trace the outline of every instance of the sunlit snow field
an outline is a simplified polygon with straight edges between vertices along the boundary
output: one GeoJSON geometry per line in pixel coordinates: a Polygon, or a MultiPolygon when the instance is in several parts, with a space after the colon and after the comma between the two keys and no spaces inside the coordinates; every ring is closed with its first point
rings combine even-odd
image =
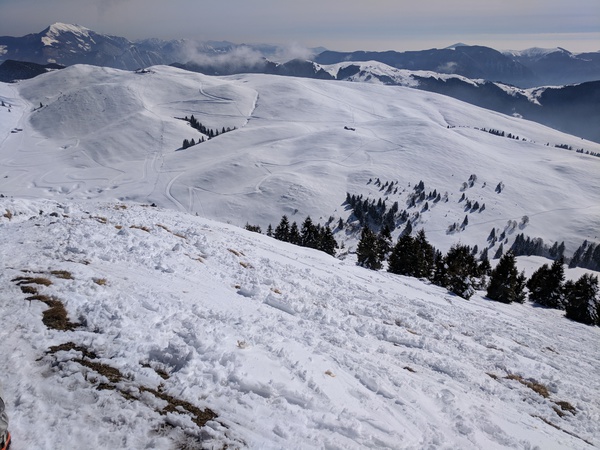
{"type": "MultiPolygon", "coordinates": [[[[520,232],[552,242],[564,240],[570,254],[586,239],[596,243],[600,216],[600,159],[553,147],[559,143],[600,153],[599,145],[535,124],[408,88],[254,75],[209,77],[163,66],[138,73],[77,65],[16,84],[0,84],[0,114],[0,311],[0,370],[13,438],[12,449],[153,448],[502,449],[585,449],[600,445],[600,329],[569,321],[561,311],[536,307],[530,303],[506,305],[487,300],[480,291],[467,301],[423,281],[355,266],[355,235],[337,233],[346,246],[340,259],[242,230],[245,222],[265,227],[285,214],[299,223],[308,215],[321,224],[330,216],[347,220],[346,192],[379,198],[383,194],[369,179],[398,182],[402,202],[418,181],[449,196],[419,217],[414,229],[424,228],[431,243],[445,252],[454,242],[482,246],[491,230],[528,216],[528,224],[509,233],[508,240],[520,232]],[[192,116],[211,128],[236,127],[234,131],[182,151],[182,140],[201,136],[179,117],[192,116]],[[486,204],[485,212],[469,214],[469,225],[459,233],[447,233],[448,224],[464,219],[461,193],[486,204]],[[477,129],[486,127],[517,134],[526,140],[503,139],[477,129]],[[62,305],[67,316],[57,325],[50,316],[62,305]],[[478,176],[474,187],[462,188],[472,173],[478,176]]],[[[528,276],[546,260],[524,256],[518,263],[528,276]]],[[[584,269],[567,270],[567,278],[578,278],[584,269]]]]}

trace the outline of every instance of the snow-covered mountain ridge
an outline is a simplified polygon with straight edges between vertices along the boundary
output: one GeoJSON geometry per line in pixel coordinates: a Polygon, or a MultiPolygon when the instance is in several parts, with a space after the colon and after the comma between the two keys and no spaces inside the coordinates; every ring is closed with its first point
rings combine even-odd
{"type": "Polygon", "coordinates": [[[396,201],[409,212],[415,229],[423,227],[434,245],[444,251],[456,242],[483,247],[492,228],[507,231],[507,245],[519,231],[549,243],[565,241],[569,255],[585,240],[598,241],[596,225],[600,220],[599,158],[553,147],[560,144],[600,153],[600,145],[564,134],[537,124],[477,108],[449,98],[406,88],[257,75],[210,77],[160,65],[139,73],[87,66],[74,66],[13,85],[0,84],[0,97],[13,108],[2,107],[2,153],[0,157],[0,192],[5,195],[79,200],[94,199],[118,199],[155,204],[242,226],[247,222],[265,227],[270,223],[275,225],[283,214],[300,223],[308,215],[321,224],[329,218],[348,220],[350,213],[343,204],[347,193],[387,199],[388,207],[396,201]],[[181,151],[182,140],[202,137],[181,118],[193,115],[207,127],[219,130],[231,127],[237,130],[181,151]],[[426,212],[422,203],[408,209],[409,197],[415,184],[422,180],[428,191],[447,193],[448,202],[432,203],[426,212]],[[379,177],[383,183],[394,181],[398,191],[386,194],[374,182],[379,177]],[[464,194],[469,201],[487,205],[484,211],[473,213],[461,199],[464,194]],[[447,233],[452,223],[462,223],[466,214],[470,225],[459,233],[447,233]],[[525,214],[531,219],[524,230],[506,225],[519,222],[525,214]],[[501,138],[483,130],[502,130],[520,139],[501,138]],[[477,181],[470,187],[470,175],[476,175],[477,181]],[[500,182],[505,187],[500,194],[495,190],[500,182]]]}
{"type": "Polygon", "coordinates": [[[598,329],[567,321],[560,311],[491,302],[476,294],[469,302],[418,280],[364,269],[313,250],[298,247],[181,212],[133,204],[10,199],[0,198],[2,240],[0,244],[2,271],[0,347],[3,382],[15,450],[30,448],[338,448],[587,449],[597,445],[600,384],[592,374],[599,370],[598,329]],[[63,305],[69,325],[66,331],[57,330],[43,302],[63,305]]]}

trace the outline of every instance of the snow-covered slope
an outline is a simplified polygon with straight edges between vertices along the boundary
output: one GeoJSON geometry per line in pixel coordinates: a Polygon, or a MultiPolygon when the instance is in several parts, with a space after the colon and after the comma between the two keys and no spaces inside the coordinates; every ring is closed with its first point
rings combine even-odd
{"type": "Polygon", "coordinates": [[[584,239],[597,240],[597,225],[600,221],[599,158],[552,147],[557,143],[600,153],[600,146],[527,121],[491,112],[439,95],[398,87],[256,75],[209,77],[160,65],[142,73],[86,66],[75,66],[14,85],[0,84],[0,97],[13,105],[1,109],[0,194],[30,198],[130,200],[185,211],[241,226],[247,222],[264,227],[276,224],[284,213],[300,223],[308,214],[317,222],[324,222],[331,216],[347,220],[349,213],[342,204],[348,192],[399,202],[402,210],[415,183],[423,179],[427,191],[448,192],[448,202],[432,204],[426,213],[417,208],[409,209],[416,229],[424,227],[433,244],[445,251],[455,242],[483,246],[491,228],[506,229],[508,221],[519,222],[525,214],[531,219],[525,230],[514,229],[509,240],[519,231],[550,243],[565,241],[568,253],[574,251],[584,239]],[[202,144],[181,151],[182,140],[203,137],[179,118],[192,115],[209,128],[238,128],[202,144]],[[467,211],[461,195],[487,206],[484,212],[469,214],[469,227],[457,234],[447,234],[449,225],[462,223],[467,211]],[[370,179],[397,182],[398,193],[385,195],[370,179]],[[481,128],[501,130],[519,136],[519,140],[503,138],[484,132],[481,128]],[[473,187],[463,187],[472,174],[478,177],[473,187]],[[500,195],[495,189],[501,182],[504,187],[500,195]]]}
{"type": "Polygon", "coordinates": [[[1,287],[0,369],[13,437],[13,449],[54,448],[241,448],[264,449],[297,448],[359,449],[368,448],[419,449],[440,448],[483,449],[587,449],[599,445],[600,383],[595,375],[600,369],[599,329],[568,321],[560,311],[491,302],[476,294],[469,302],[419,280],[370,271],[310,249],[304,249],[185,213],[120,203],[72,203],[60,197],[60,202],[0,198],[0,232],[1,287]],[[40,300],[65,308],[68,320],[60,331],[46,324],[62,325],[40,300]]]}

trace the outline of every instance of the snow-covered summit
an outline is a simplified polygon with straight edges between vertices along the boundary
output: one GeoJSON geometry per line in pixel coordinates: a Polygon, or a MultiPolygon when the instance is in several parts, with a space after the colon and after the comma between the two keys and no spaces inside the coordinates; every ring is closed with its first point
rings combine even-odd
{"type": "Polygon", "coordinates": [[[64,34],[69,33],[76,36],[80,38],[90,39],[90,31],[92,31],[87,28],[79,25],[68,24],[57,22],[48,27],[45,31],[43,36],[41,37],[42,41],[45,46],[51,46],[60,42],[59,37],[64,34]]]}
{"type": "Polygon", "coordinates": [[[573,54],[569,51],[560,47],[550,48],[546,48],[535,47],[522,50],[507,50],[502,53],[515,57],[537,58],[546,56],[553,53],[563,53],[569,55],[573,54]]]}

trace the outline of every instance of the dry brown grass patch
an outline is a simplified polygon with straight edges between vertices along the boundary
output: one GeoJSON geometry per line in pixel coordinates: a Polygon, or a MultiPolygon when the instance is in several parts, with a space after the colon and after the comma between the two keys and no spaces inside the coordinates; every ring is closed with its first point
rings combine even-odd
{"type": "Polygon", "coordinates": [[[13,216],[12,212],[10,210],[6,209],[4,214],[3,216],[9,220],[11,220],[13,216]]]}
{"type": "Polygon", "coordinates": [[[54,354],[60,351],[64,351],[67,352],[73,350],[81,352],[84,357],[92,359],[96,359],[97,355],[92,351],[85,347],[76,344],[72,342],[68,342],[56,346],[52,346],[48,349],[47,354],[54,354]]]}
{"type": "Polygon", "coordinates": [[[577,411],[575,407],[568,402],[566,401],[556,401],[554,402],[560,409],[560,410],[556,407],[553,408],[557,414],[561,417],[562,417],[567,414],[563,411],[566,411],[576,416],[577,412],[577,411]]]}
{"type": "Polygon", "coordinates": [[[20,287],[23,294],[31,295],[35,295],[38,294],[38,290],[36,287],[27,285],[22,285],[20,287]]]}
{"type": "Polygon", "coordinates": [[[164,380],[168,380],[170,377],[169,373],[162,369],[158,367],[155,367],[148,363],[141,363],[142,367],[150,368],[151,369],[164,380]]]}
{"type": "Polygon", "coordinates": [[[408,371],[412,373],[416,373],[416,371],[412,368],[408,366],[404,366],[406,367],[403,367],[403,369],[408,371]]]}
{"type": "Polygon", "coordinates": [[[52,281],[47,278],[43,277],[31,277],[22,276],[14,278],[10,281],[16,282],[18,286],[26,285],[31,284],[36,284],[45,286],[49,286],[53,284],[52,281]]]}
{"type": "Polygon", "coordinates": [[[105,286],[107,283],[107,279],[103,278],[93,278],[92,281],[96,284],[100,286],[105,286]]]}
{"type": "Polygon", "coordinates": [[[50,273],[60,279],[72,280],[73,278],[72,274],[68,271],[64,270],[53,270],[55,271],[51,271],[50,273]]]}
{"type": "Polygon", "coordinates": [[[49,328],[61,331],[71,331],[77,328],[79,324],[71,322],[68,318],[68,314],[62,302],[58,299],[45,295],[41,295],[37,294],[26,298],[26,300],[32,301],[33,300],[41,301],[50,307],[47,310],[43,312],[42,322],[49,328]]]}
{"type": "Polygon", "coordinates": [[[89,359],[75,359],[74,361],[85,367],[86,367],[94,371],[107,378],[110,382],[115,383],[122,382],[125,378],[124,376],[118,369],[103,363],[87,360],[89,359]]]}
{"type": "Polygon", "coordinates": [[[133,229],[138,229],[149,233],[150,231],[149,227],[136,225],[131,225],[130,228],[133,229]]]}
{"type": "Polygon", "coordinates": [[[249,263],[240,261],[239,264],[243,267],[247,269],[252,268],[254,267],[250,264],[249,263]]]}
{"type": "Polygon", "coordinates": [[[513,374],[509,374],[504,378],[511,380],[515,380],[519,382],[545,398],[549,398],[550,394],[546,386],[534,380],[527,380],[523,379],[520,375],[513,374]]]}
{"type": "Polygon", "coordinates": [[[108,222],[108,219],[105,217],[97,216],[92,217],[92,218],[100,223],[105,224],[109,223],[108,222]]]}
{"type": "Polygon", "coordinates": [[[245,256],[243,252],[240,252],[230,248],[226,249],[231,253],[239,257],[244,256],[245,256]]]}
{"type": "Polygon", "coordinates": [[[189,402],[171,396],[163,392],[142,386],[140,388],[140,392],[148,392],[154,395],[154,396],[167,402],[167,406],[160,411],[157,411],[161,414],[186,412],[190,414],[193,422],[199,427],[203,427],[208,421],[213,420],[219,416],[216,413],[208,408],[202,410],[189,402]]]}

